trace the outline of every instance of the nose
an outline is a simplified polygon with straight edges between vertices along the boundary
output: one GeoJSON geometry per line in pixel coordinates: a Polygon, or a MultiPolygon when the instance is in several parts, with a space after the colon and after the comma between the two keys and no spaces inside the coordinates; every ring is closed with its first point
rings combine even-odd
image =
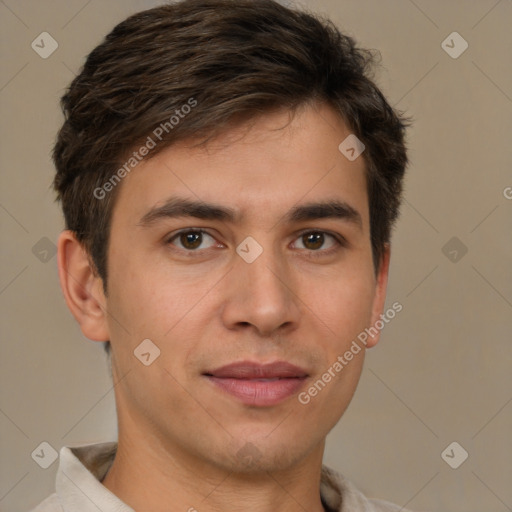
{"type": "Polygon", "coordinates": [[[233,268],[227,276],[225,302],[222,314],[223,323],[229,329],[253,328],[260,336],[269,336],[296,328],[300,317],[300,306],[301,302],[297,294],[297,278],[293,276],[291,270],[281,256],[269,250],[265,250],[257,259],[250,263],[237,256],[233,268]]]}

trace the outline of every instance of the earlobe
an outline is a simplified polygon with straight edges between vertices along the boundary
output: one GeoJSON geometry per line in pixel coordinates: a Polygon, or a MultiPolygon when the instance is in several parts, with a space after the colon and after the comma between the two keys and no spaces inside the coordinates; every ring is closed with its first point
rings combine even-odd
{"type": "Polygon", "coordinates": [[[382,253],[377,279],[375,294],[372,309],[372,318],[370,332],[375,335],[368,336],[366,347],[370,348],[376,345],[380,337],[380,329],[377,327],[382,323],[381,316],[384,310],[389,272],[390,256],[390,246],[387,242],[384,246],[382,253]]]}
{"type": "Polygon", "coordinates": [[[58,270],[61,287],[68,307],[79,324],[84,335],[94,341],[109,341],[105,296],[101,278],[97,276],[91,264],[88,254],[72,232],[66,229],[60,235],[58,241],[58,270]]]}

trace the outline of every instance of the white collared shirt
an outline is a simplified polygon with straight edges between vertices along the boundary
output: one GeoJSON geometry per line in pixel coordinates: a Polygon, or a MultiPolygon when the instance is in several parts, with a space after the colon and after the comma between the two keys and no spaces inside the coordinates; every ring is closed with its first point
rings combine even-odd
{"type": "MultiPolygon", "coordinates": [[[[56,492],[39,504],[32,512],[136,512],[124,503],[101,483],[108,471],[115,457],[117,446],[116,442],[103,443],[61,448],[59,465],[56,478],[56,492]]],[[[322,470],[320,492],[324,505],[334,512],[412,512],[386,501],[366,498],[353,484],[338,473],[323,465],[322,470]]]]}

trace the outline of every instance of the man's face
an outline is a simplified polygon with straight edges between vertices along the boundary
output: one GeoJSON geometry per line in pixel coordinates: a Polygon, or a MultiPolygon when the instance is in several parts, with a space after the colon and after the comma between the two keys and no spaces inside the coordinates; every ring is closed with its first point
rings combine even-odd
{"type": "Polygon", "coordinates": [[[113,213],[108,258],[108,297],[103,299],[109,313],[106,323],[111,342],[114,379],[121,379],[116,389],[120,435],[165,449],[170,453],[237,472],[248,468],[246,455],[252,455],[254,470],[285,469],[322,449],[324,438],[340,418],[353,396],[363,364],[363,349],[305,405],[297,396],[306,391],[346,352],[357,335],[376,320],[381,311],[384,284],[379,284],[374,274],[369,227],[369,213],[363,157],[350,162],[337,148],[350,132],[332,110],[323,106],[304,109],[284,128],[289,119],[287,112],[263,116],[250,127],[235,129],[203,148],[190,148],[181,143],[138,165],[123,181],[113,213]],[[174,216],[169,202],[176,199],[212,204],[234,212],[234,219],[219,215],[174,216]],[[301,212],[310,214],[292,217],[292,209],[335,201],[342,206],[335,215],[320,218],[316,209],[301,212]],[[134,351],[146,338],[159,348],[160,356],[147,367],[135,357],[134,351]]]}

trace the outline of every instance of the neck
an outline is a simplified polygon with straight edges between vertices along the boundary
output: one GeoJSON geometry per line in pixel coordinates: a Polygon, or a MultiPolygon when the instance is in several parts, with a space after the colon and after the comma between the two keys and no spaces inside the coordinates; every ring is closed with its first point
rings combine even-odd
{"type": "Polygon", "coordinates": [[[250,510],[256,512],[295,512],[302,509],[311,512],[324,512],[320,497],[320,477],[324,443],[298,464],[286,470],[243,473],[230,472],[181,452],[179,447],[167,447],[154,437],[129,437],[120,428],[117,454],[111,467],[102,484],[134,510],[143,510],[147,512],[195,512],[236,512],[250,510]],[[137,439],[145,439],[141,444],[137,439]]]}

